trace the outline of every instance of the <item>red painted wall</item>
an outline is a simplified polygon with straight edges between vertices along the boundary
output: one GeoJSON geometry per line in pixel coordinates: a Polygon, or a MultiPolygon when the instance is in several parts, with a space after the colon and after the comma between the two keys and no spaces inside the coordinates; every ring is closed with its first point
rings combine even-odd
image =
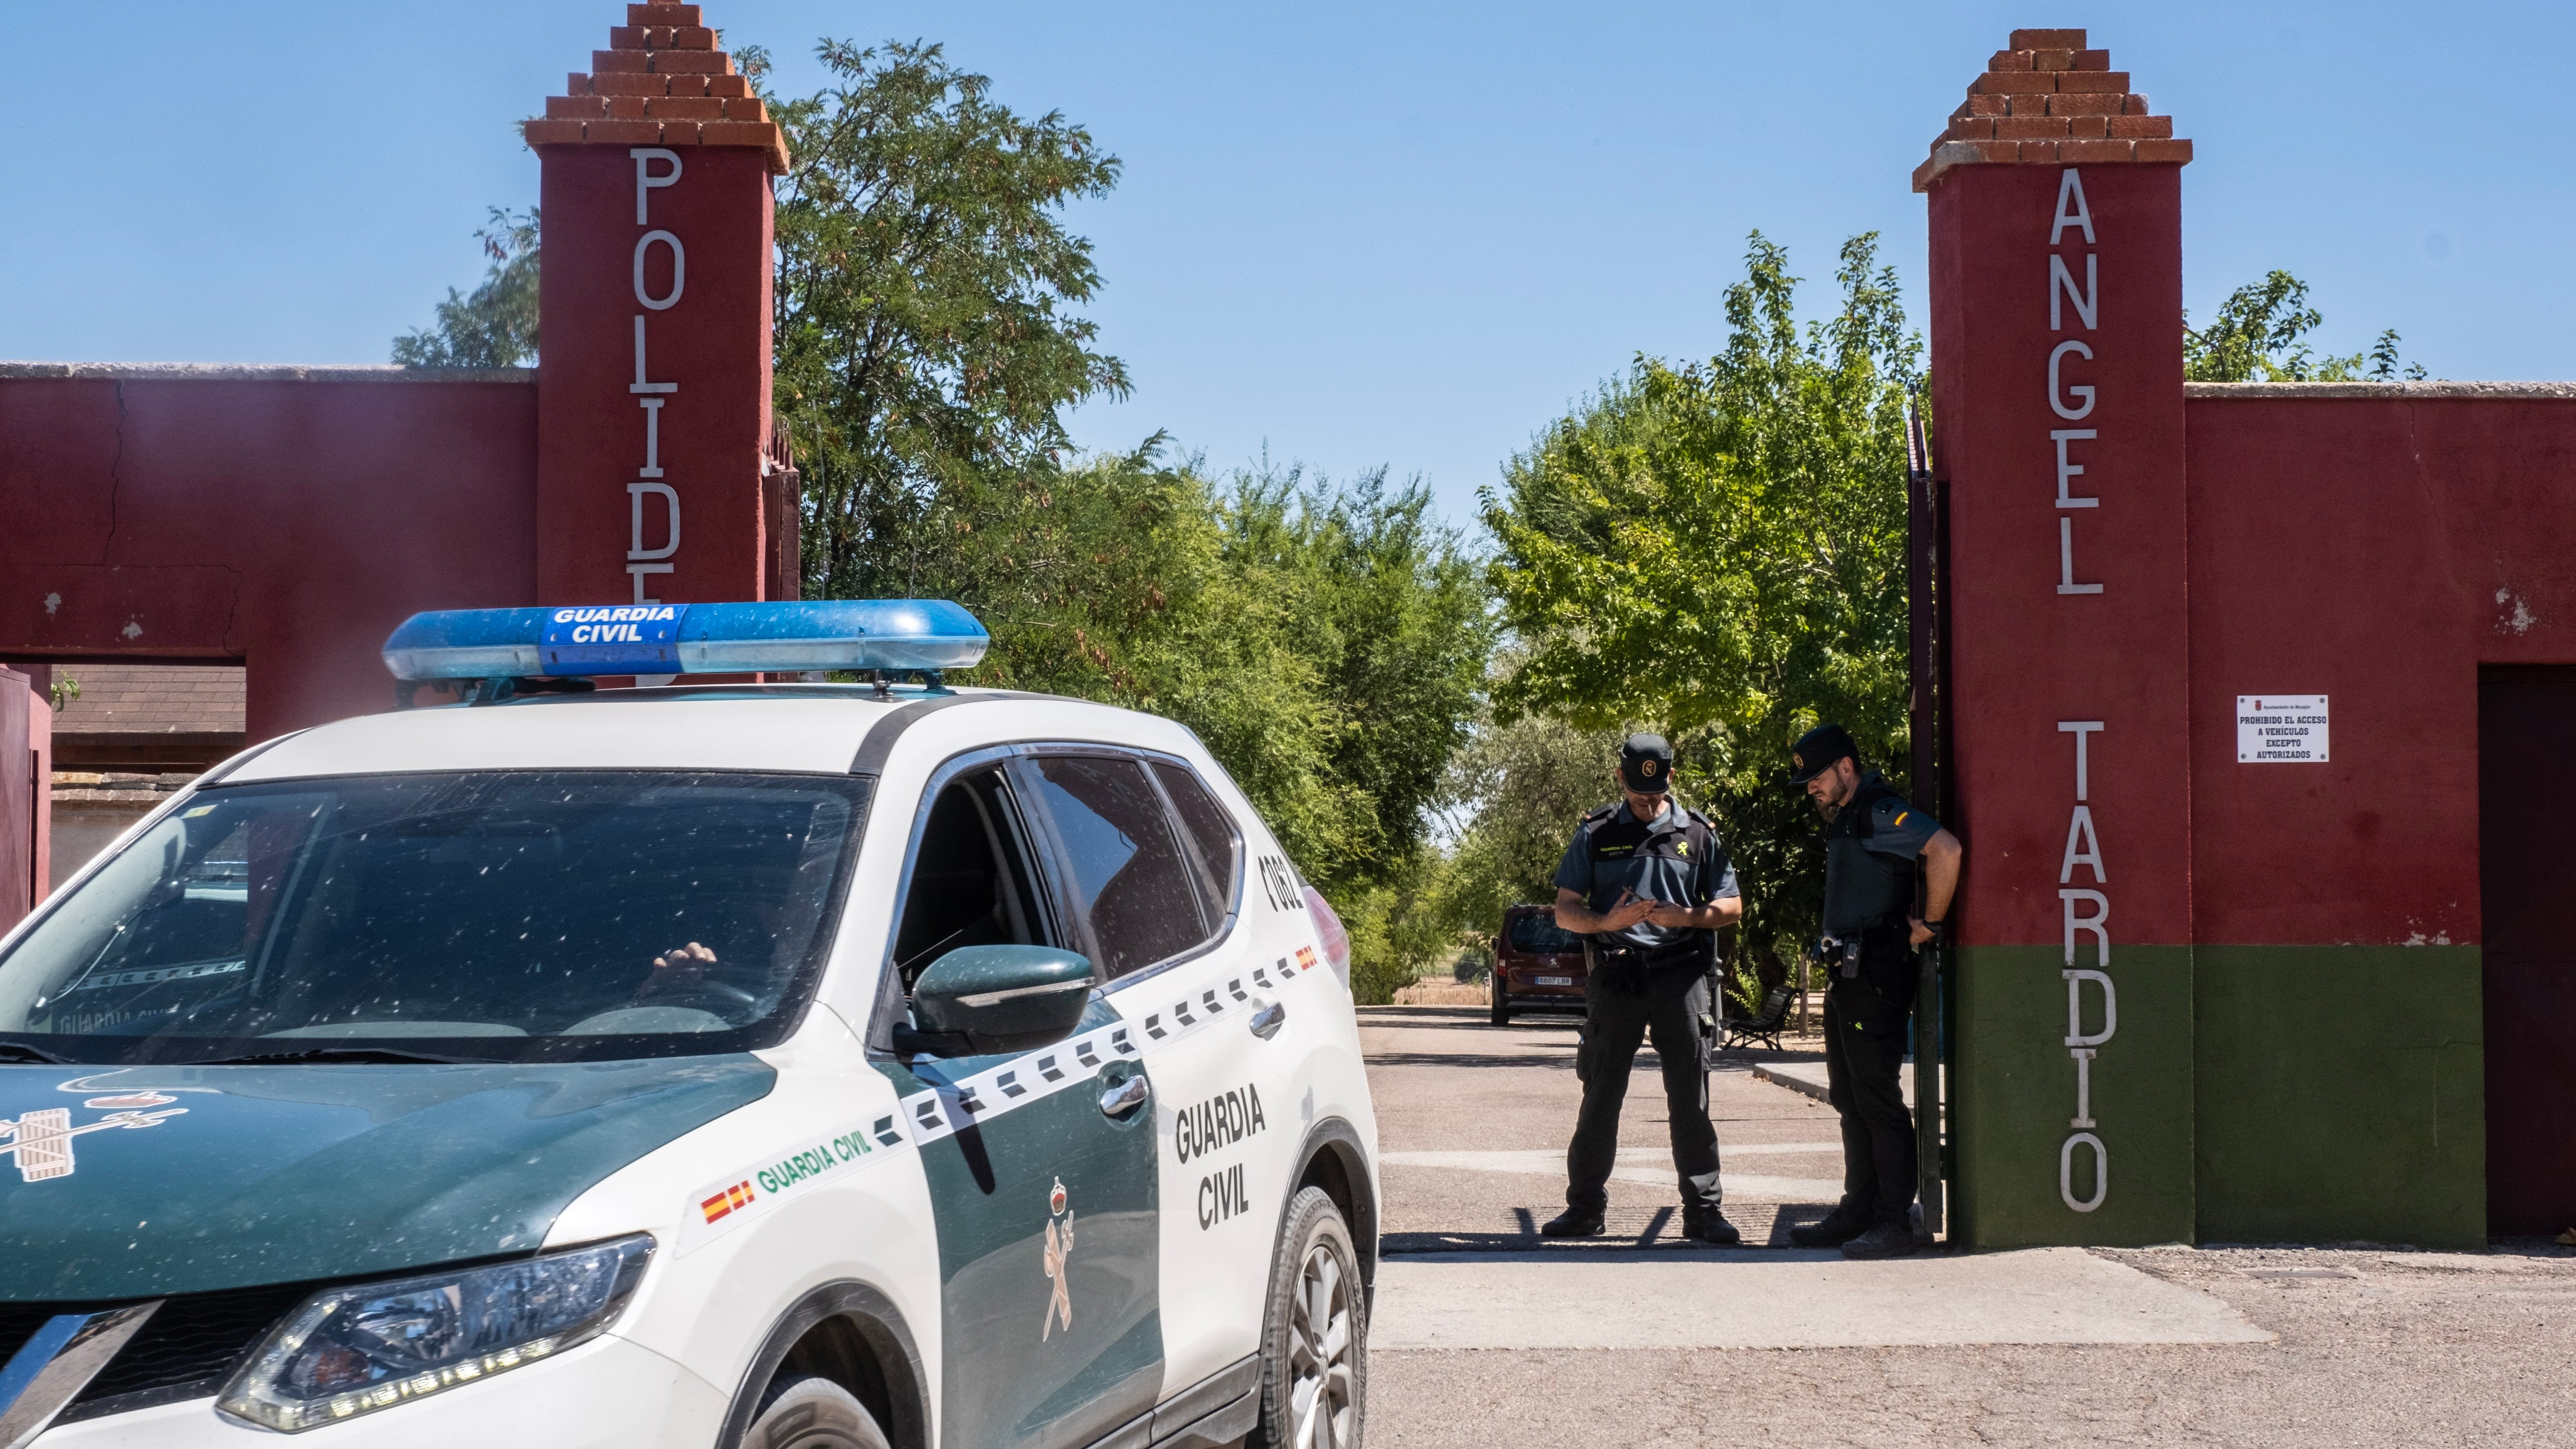
{"type": "Polygon", "coordinates": [[[427,380],[384,370],[384,380],[338,381],[134,369],[121,376],[0,376],[0,658],[35,660],[109,657],[241,659],[248,668],[248,734],[255,738],[389,705],[392,687],[377,654],[389,630],[415,609],[530,603],[535,596],[537,389],[527,381],[427,380]]]}
{"type": "Polygon", "coordinates": [[[2101,721],[2086,743],[2089,809],[2116,881],[2079,866],[2071,885],[2110,891],[2112,939],[2123,944],[2175,945],[2191,941],[2188,796],[2173,786],[2186,770],[2183,417],[2180,400],[2180,170],[2176,165],[1957,166],[1930,192],[1936,473],[1948,482],[1955,791],[1961,834],[1974,843],[1961,926],[1964,944],[2059,944],[2064,934],[2060,873],[2076,801],[2075,741],[2060,721],[2101,721]],[[2092,327],[2063,292],[2051,324],[2052,255],[2080,286],[2094,263],[2092,327]],[[2054,222],[2067,175],[2078,175],[2093,234],[2054,222]],[[2093,506],[2060,507],[2057,431],[2094,432],[2067,442],[2067,461],[2083,468],[2064,492],[2093,506]],[[2071,340],[2092,350],[2060,358],[2058,407],[2050,404],[2049,357],[2071,340]],[[2060,520],[2071,528],[2071,565],[2061,543],[2060,520]],[[2099,593],[2061,593],[2068,578],[2099,593]],[[2088,406],[2070,389],[2097,389],[2088,406]]]}
{"type": "Polygon", "coordinates": [[[2201,396],[2186,403],[2190,505],[2194,856],[2199,939],[2227,944],[2479,943],[2478,665],[2576,661],[2576,517],[2567,480],[2576,477],[2576,397],[2531,399],[2201,396]],[[2269,692],[2329,695],[2332,758],[2325,764],[2242,766],[2235,761],[2234,697],[2269,692]]]}

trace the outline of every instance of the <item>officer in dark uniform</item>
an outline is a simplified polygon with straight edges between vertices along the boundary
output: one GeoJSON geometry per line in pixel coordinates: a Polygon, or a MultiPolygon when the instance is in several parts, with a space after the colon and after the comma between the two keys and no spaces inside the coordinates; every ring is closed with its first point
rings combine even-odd
{"type": "Polygon", "coordinates": [[[1577,1060],[1584,1096],[1568,1155],[1567,1211],[1541,1229],[1549,1237],[1587,1237],[1602,1232],[1620,1114],[1636,1052],[1649,1034],[1658,1054],[1666,1092],[1672,1148],[1684,1205],[1683,1236],[1711,1243],[1734,1245],[1741,1236],[1722,1214],[1718,1147],[1708,1114],[1707,1063],[1700,1027],[1717,930],[1739,920],[1742,900],[1724,848],[1707,820],[1669,800],[1672,747],[1659,735],[1640,733],[1626,739],[1619,769],[1624,799],[1584,816],[1557,871],[1556,925],[1587,937],[1587,1027],[1577,1060]]]}
{"type": "Polygon", "coordinates": [[[1791,1229],[1798,1246],[1835,1246],[1854,1259],[1900,1256],[1916,1249],[1908,1214],[1916,1192],[1916,1134],[1899,1082],[1919,968],[1916,951],[1940,932],[1956,885],[1963,851],[1956,837],[1893,791],[1876,771],[1863,768],[1852,740],[1840,725],[1825,725],[1804,734],[1792,749],[1792,783],[1803,786],[1826,819],[1826,883],[1819,957],[1829,976],[1823,1019],[1830,1102],[1840,1115],[1846,1168],[1844,1197],[1820,1223],[1791,1229]]]}

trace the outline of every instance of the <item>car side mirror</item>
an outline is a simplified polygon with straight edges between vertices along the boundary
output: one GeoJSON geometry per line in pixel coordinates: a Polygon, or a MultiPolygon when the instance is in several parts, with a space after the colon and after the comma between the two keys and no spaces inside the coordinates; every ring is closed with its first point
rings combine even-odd
{"type": "Polygon", "coordinates": [[[1067,1038],[1078,1027],[1096,977],[1088,958],[1060,948],[1024,945],[984,945],[958,948],[938,958],[917,978],[912,991],[912,1025],[895,1029],[894,1045],[898,1052],[950,1056],[978,1055],[1029,1050],[1067,1038]]]}

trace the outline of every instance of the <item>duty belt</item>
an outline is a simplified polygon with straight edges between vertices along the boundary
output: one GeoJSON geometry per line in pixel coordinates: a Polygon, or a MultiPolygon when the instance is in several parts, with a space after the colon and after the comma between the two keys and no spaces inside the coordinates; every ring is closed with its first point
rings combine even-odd
{"type": "Polygon", "coordinates": [[[1911,944],[1907,926],[1891,925],[1867,928],[1858,934],[1840,937],[1829,933],[1820,936],[1817,946],[1817,959],[1844,980],[1858,979],[1867,947],[1874,945],[1884,948],[1891,946],[1901,952],[1911,944]]]}

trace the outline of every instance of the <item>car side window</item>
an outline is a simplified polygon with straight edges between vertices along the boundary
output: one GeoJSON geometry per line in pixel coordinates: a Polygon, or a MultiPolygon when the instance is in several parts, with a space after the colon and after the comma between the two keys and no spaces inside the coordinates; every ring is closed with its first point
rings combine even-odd
{"type": "Polygon", "coordinates": [[[1180,765],[1157,762],[1149,767],[1171,801],[1202,867],[1210,919],[1219,921],[1226,915],[1235,897],[1243,855],[1242,838],[1235,822],[1192,771],[1180,765]]]}
{"type": "Polygon", "coordinates": [[[945,786],[932,802],[897,926],[894,957],[907,993],[922,971],[944,954],[964,946],[994,944],[1054,944],[1036,889],[1023,825],[1002,771],[993,768],[964,775],[945,786]]]}
{"type": "Polygon", "coordinates": [[[1192,949],[1211,934],[1191,879],[1198,867],[1179,844],[1160,798],[1135,760],[1108,757],[1048,756],[1033,761],[1038,791],[1063,853],[1064,884],[1073,914],[1088,927],[1097,964],[1104,978],[1116,978],[1192,949]]]}

